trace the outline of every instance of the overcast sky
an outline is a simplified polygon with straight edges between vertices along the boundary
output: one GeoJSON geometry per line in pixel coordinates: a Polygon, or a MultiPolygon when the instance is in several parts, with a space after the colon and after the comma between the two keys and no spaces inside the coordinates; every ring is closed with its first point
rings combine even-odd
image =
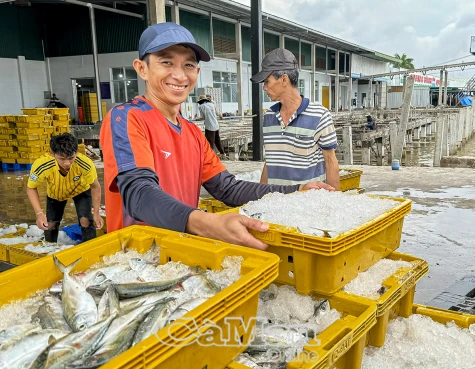
{"type": "MultiPolygon", "coordinates": [[[[451,62],[475,61],[475,56],[466,56],[470,54],[470,37],[475,35],[475,1],[437,0],[401,0],[397,1],[381,0],[347,0],[343,1],[329,0],[263,0],[263,11],[295,22],[328,34],[389,55],[405,53],[414,59],[415,68],[451,62]]],[[[471,70],[449,72],[449,78],[468,78],[475,74],[475,65],[471,70]]],[[[249,6],[251,0],[234,0],[249,6]]]]}

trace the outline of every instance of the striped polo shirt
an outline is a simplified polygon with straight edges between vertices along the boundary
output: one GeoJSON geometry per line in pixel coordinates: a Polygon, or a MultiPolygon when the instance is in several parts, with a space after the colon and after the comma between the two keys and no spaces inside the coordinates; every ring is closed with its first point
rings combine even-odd
{"type": "Polygon", "coordinates": [[[276,184],[291,185],[305,183],[312,181],[326,181],[324,158],[322,150],[328,150],[337,148],[337,137],[330,112],[319,103],[310,103],[309,99],[302,97],[302,104],[291,117],[286,127],[279,112],[282,104],[278,103],[267,110],[264,116],[263,129],[263,134],[268,181],[269,184],[276,184]]]}

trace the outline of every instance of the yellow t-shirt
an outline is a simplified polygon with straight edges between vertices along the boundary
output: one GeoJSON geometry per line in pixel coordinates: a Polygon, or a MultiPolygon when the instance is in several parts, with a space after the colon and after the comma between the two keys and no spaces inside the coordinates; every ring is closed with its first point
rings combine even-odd
{"type": "Polygon", "coordinates": [[[47,153],[35,160],[31,169],[28,184],[28,188],[37,188],[45,179],[47,182],[47,193],[48,197],[61,201],[67,200],[78,195],[83,192],[89,189],[91,184],[97,179],[97,171],[92,161],[85,155],[78,153],[75,160],[71,166],[67,175],[63,175],[60,171],[57,161],[48,153],[47,153]]]}

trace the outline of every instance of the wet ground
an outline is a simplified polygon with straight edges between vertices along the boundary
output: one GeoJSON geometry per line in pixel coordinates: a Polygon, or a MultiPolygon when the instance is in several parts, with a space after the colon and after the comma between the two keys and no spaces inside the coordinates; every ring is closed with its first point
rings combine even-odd
{"type": "MultiPolygon", "coordinates": [[[[409,198],[413,200],[413,210],[405,219],[401,246],[398,251],[420,257],[428,261],[430,265],[430,273],[417,285],[416,302],[424,303],[430,300],[465,275],[475,274],[475,171],[470,169],[421,167],[403,167],[398,171],[392,171],[390,167],[359,166],[347,167],[364,170],[360,186],[366,188],[367,192],[392,196],[409,198]]],[[[0,173],[0,223],[15,223],[26,222],[34,225],[35,216],[26,196],[25,189],[28,172],[20,173],[0,173]]],[[[258,162],[228,162],[224,163],[233,174],[261,169],[263,164],[258,162]]],[[[64,225],[77,223],[73,202],[66,209],[64,225]]],[[[44,207],[46,193],[44,185],[39,190],[44,207]]],[[[103,184],[103,170],[99,168],[98,173],[101,184],[103,184]]],[[[207,196],[206,191],[202,190],[202,196],[207,196]]]]}

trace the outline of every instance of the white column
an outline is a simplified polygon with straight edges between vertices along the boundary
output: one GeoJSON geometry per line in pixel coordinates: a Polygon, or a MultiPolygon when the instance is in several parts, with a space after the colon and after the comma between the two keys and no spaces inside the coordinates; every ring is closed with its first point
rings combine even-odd
{"type": "Polygon", "coordinates": [[[242,33],[241,24],[239,21],[235,26],[236,50],[236,55],[238,59],[237,62],[237,88],[238,110],[238,116],[244,116],[243,101],[243,90],[242,85],[243,87],[242,70],[243,66],[242,51],[242,33]]]}
{"type": "Polygon", "coordinates": [[[24,56],[18,56],[18,73],[20,81],[20,88],[22,104],[22,107],[26,108],[31,107],[29,92],[29,85],[27,72],[26,65],[26,61],[24,56]]]}

